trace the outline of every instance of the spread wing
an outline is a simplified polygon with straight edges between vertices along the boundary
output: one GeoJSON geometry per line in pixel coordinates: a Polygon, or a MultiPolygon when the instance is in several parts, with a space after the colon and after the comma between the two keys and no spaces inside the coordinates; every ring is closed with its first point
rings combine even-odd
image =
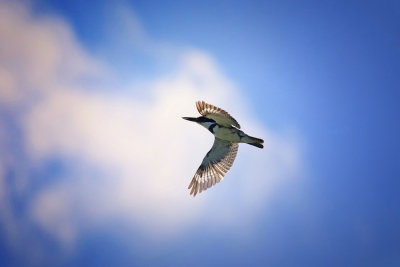
{"type": "Polygon", "coordinates": [[[229,113],[222,109],[217,107],[210,104],[208,104],[203,101],[197,101],[196,104],[198,110],[200,114],[208,118],[212,119],[222,126],[229,127],[232,125],[239,129],[240,129],[240,125],[239,124],[229,113]]]}
{"type": "Polygon", "coordinates": [[[215,138],[214,143],[210,151],[206,155],[188,187],[188,189],[191,189],[190,194],[193,194],[193,196],[211,187],[222,180],[233,164],[238,150],[238,143],[233,143],[227,142],[217,138],[215,138]]]}

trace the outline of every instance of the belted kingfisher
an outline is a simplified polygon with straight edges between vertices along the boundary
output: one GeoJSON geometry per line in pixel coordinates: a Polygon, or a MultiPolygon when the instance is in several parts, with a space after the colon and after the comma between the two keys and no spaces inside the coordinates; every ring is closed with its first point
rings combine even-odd
{"type": "Polygon", "coordinates": [[[229,113],[222,109],[202,101],[197,101],[196,105],[199,112],[202,116],[196,118],[188,117],[183,117],[183,119],[199,123],[201,125],[209,130],[215,137],[214,143],[210,151],[207,153],[189,185],[188,189],[191,189],[190,194],[194,196],[211,187],[222,180],[233,164],[238,150],[238,143],[246,143],[263,149],[264,140],[249,136],[240,130],[240,125],[229,113]]]}

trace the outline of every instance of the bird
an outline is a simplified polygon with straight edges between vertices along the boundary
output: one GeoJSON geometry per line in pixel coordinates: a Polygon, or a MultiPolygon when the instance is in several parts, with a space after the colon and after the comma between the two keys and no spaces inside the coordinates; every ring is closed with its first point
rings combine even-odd
{"type": "Polygon", "coordinates": [[[215,137],[213,145],[211,149],[206,155],[191,181],[188,187],[190,193],[194,198],[199,193],[208,189],[221,181],[232,166],[238,151],[239,143],[246,143],[255,146],[259,148],[263,148],[263,139],[250,136],[241,131],[239,123],[227,112],[220,108],[202,101],[197,101],[196,105],[198,112],[202,115],[199,117],[181,117],[184,119],[190,121],[195,122],[208,129],[215,137]]]}

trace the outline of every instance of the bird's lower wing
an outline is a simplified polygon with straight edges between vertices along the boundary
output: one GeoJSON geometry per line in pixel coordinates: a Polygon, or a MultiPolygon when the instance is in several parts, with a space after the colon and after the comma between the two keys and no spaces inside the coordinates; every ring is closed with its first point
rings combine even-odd
{"type": "Polygon", "coordinates": [[[206,155],[188,187],[188,189],[191,189],[190,194],[194,196],[199,193],[218,183],[222,180],[233,164],[237,154],[238,148],[238,143],[233,143],[227,142],[217,138],[215,138],[214,143],[210,151],[206,155]]]}

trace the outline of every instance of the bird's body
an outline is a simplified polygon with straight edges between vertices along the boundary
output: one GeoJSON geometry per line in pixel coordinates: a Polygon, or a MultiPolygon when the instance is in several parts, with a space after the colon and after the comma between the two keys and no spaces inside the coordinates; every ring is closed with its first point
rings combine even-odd
{"type": "Polygon", "coordinates": [[[226,127],[221,126],[217,124],[216,125],[212,130],[215,137],[226,141],[233,142],[240,142],[240,134],[243,133],[243,132],[233,127],[228,128],[226,127]]]}
{"type": "Polygon", "coordinates": [[[199,192],[207,189],[222,180],[225,175],[233,164],[235,158],[238,150],[238,143],[247,143],[263,149],[263,140],[261,139],[249,136],[240,130],[240,126],[238,122],[225,111],[212,105],[208,104],[203,101],[198,101],[196,104],[198,110],[202,116],[195,118],[187,117],[183,117],[183,119],[196,122],[209,130],[215,137],[213,146],[207,154],[192,180],[189,186],[190,192],[194,197],[199,192]]]}

